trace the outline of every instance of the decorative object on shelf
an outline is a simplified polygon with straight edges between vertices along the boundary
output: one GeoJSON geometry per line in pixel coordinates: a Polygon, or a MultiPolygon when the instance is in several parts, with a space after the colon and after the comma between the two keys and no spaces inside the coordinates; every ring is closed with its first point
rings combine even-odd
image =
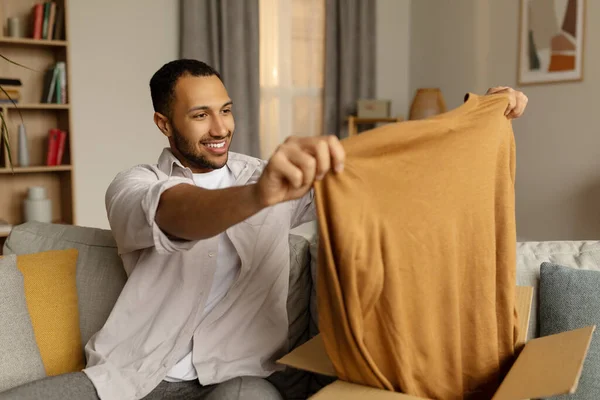
{"type": "Polygon", "coordinates": [[[20,17],[10,17],[7,21],[7,28],[8,36],[15,38],[21,38],[25,37],[25,25],[20,17]]]}
{"type": "Polygon", "coordinates": [[[21,97],[21,93],[22,83],[20,79],[6,78],[0,77],[0,85],[3,90],[0,91],[0,104],[6,104],[19,103],[21,97]]]}
{"type": "Polygon", "coordinates": [[[523,85],[575,81],[583,80],[585,20],[586,0],[565,0],[559,1],[537,0],[521,0],[520,4],[518,70],[518,84],[523,85]]]}
{"type": "Polygon", "coordinates": [[[357,118],[389,118],[391,113],[391,100],[367,99],[359,99],[357,103],[357,118]]]}
{"type": "Polygon", "coordinates": [[[440,89],[438,88],[421,88],[417,90],[410,108],[409,119],[412,120],[424,119],[432,116],[446,112],[446,105],[440,89]]]}
{"type": "Polygon", "coordinates": [[[28,167],[30,162],[29,159],[29,152],[28,148],[27,137],[25,127],[23,124],[20,124],[18,128],[18,163],[20,167],[28,167]]]}
{"type": "Polygon", "coordinates": [[[8,235],[11,231],[13,226],[3,219],[0,219],[0,237],[3,236],[8,235]]]}
{"type": "Polygon", "coordinates": [[[50,223],[52,220],[52,207],[51,200],[47,198],[46,189],[40,186],[33,186],[28,188],[28,196],[24,201],[24,216],[25,222],[34,221],[50,223]]]}

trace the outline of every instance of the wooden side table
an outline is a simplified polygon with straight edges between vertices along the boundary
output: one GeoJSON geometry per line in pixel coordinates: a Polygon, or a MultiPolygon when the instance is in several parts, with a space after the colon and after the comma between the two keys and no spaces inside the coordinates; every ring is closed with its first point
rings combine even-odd
{"type": "Polygon", "coordinates": [[[358,134],[357,126],[363,124],[388,123],[394,123],[401,122],[404,120],[402,117],[394,118],[359,118],[355,116],[350,116],[347,118],[348,124],[348,132],[349,136],[353,136],[358,134]]]}

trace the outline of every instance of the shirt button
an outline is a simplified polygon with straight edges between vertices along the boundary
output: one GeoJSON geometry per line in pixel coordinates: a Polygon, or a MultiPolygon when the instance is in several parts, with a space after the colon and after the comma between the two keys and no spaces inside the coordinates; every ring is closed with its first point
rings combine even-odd
{"type": "Polygon", "coordinates": [[[211,257],[211,258],[215,256],[215,253],[211,251],[211,252],[208,253],[209,257],[211,257]]]}

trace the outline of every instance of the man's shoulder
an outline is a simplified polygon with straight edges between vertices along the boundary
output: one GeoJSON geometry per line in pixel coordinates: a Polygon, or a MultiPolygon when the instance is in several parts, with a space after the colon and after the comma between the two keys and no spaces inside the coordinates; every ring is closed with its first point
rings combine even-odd
{"type": "Polygon", "coordinates": [[[114,180],[127,179],[136,179],[151,178],[159,179],[161,172],[157,164],[137,164],[120,171],[115,176],[114,180]]]}
{"type": "Polygon", "coordinates": [[[262,173],[267,164],[265,160],[247,155],[230,151],[228,157],[228,165],[235,175],[237,176],[243,168],[248,167],[252,168],[254,172],[253,175],[254,179],[262,173]]]}
{"type": "Polygon", "coordinates": [[[230,161],[233,162],[239,162],[255,164],[261,166],[267,165],[267,161],[262,159],[247,155],[230,151],[228,156],[230,161]]]}

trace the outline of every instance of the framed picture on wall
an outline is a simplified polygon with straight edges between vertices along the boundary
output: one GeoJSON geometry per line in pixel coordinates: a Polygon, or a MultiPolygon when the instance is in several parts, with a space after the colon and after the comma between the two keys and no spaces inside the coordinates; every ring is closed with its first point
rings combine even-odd
{"type": "Polygon", "coordinates": [[[585,23],[585,0],[520,0],[518,85],[525,85],[560,82],[579,81],[583,80],[583,74],[585,23]]]}

